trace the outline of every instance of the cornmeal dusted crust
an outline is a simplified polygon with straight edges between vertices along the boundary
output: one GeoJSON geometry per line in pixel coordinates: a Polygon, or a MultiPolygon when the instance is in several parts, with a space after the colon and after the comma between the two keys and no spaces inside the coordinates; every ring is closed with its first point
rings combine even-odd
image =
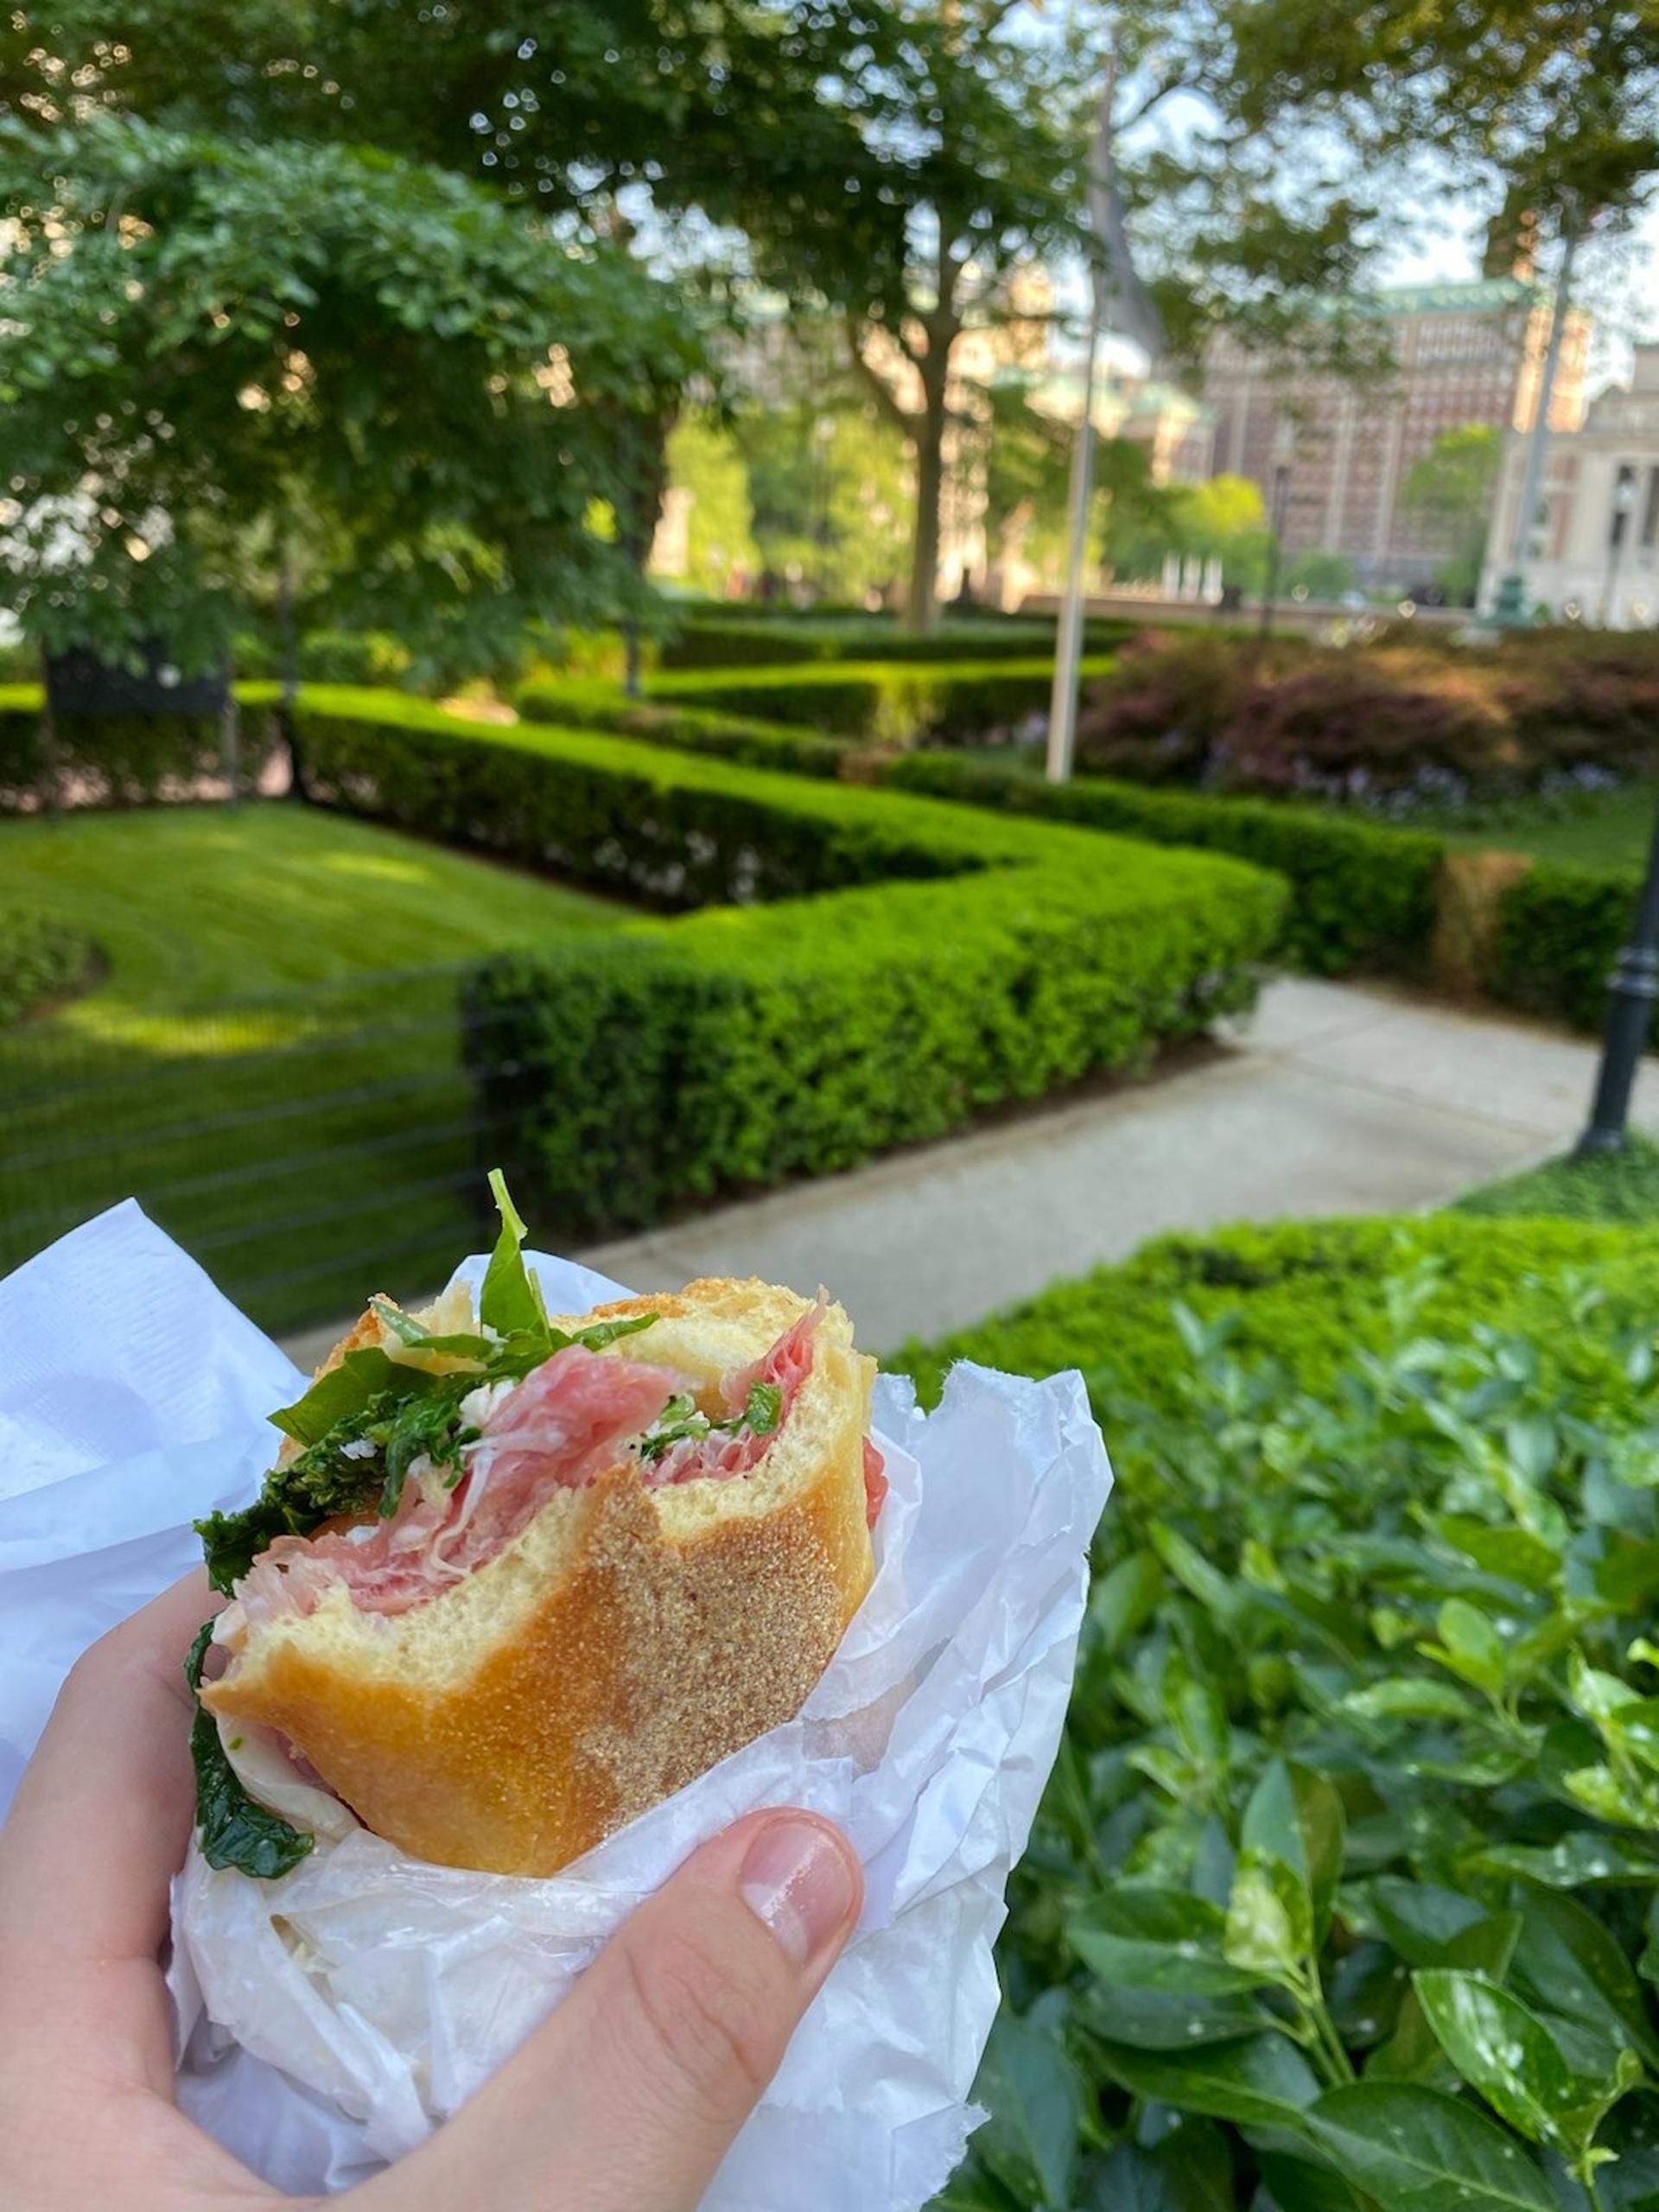
{"type": "MultiPolygon", "coordinates": [[[[201,1693],[213,1712],[277,1727],[369,1827],[409,1853],[440,1863],[530,1875],[549,1875],[730,1752],[798,1712],[833,1654],[873,1575],[862,1473],[872,1363],[855,1351],[845,1313],[830,1306],[815,1333],[815,1356],[780,1434],[749,1475],[648,1491],[623,1466],[582,1491],[560,1492],[511,1546],[454,1590],[391,1618],[360,1614],[339,1588],[308,1617],[280,1619],[251,1630],[223,1677],[201,1693]]],[[[645,1337],[624,1338],[618,1350],[677,1366],[712,1389],[724,1371],[760,1357],[807,1307],[793,1293],[760,1283],[709,1279],[675,1294],[619,1300],[563,1324],[650,1312],[660,1318],[645,1337]]]]}

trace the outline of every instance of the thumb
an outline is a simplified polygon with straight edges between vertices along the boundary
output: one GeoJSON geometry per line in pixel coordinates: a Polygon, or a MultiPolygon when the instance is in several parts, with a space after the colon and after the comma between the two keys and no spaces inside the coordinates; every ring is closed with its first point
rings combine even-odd
{"type": "Polygon", "coordinates": [[[545,2206],[559,2212],[694,2212],[715,2171],[780,2063],[792,2033],[847,1941],[862,1900],[862,1874],[851,1845],[833,1825],[804,1811],[768,1811],[749,1816],[699,1849],[618,1933],[554,2015],[432,2142],[365,2193],[390,2189],[401,2212],[475,2202],[501,2212],[545,2206]]]}

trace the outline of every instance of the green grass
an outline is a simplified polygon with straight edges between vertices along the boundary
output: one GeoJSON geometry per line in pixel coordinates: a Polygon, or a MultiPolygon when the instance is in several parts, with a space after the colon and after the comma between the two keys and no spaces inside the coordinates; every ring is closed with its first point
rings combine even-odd
{"type": "Polygon", "coordinates": [[[467,1126],[474,1104],[460,1056],[456,968],[478,955],[619,926],[628,909],[521,872],[316,810],[271,802],[237,809],[181,807],[0,823],[0,876],[14,905],[77,923],[99,944],[107,969],[88,995],[0,1036],[0,1273],[104,1205],[135,1194],[265,1326],[280,1331],[346,1311],[372,1288],[341,1255],[371,1250],[384,1256],[390,1290],[427,1289],[477,1240],[474,1192],[488,1147],[467,1126]]]}
{"type": "Polygon", "coordinates": [[[1659,1141],[1633,1135],[1621,1151],[1584,1157],[1564,1156],[1517,1175],[1484,1185],[1458,1200],[1458,1211],[1483,1216],[1548,1217],[1619,1224],[1659,1225],[1659,1141]]]}
{"type": "Polygon", "coordinates": [[[1412,817],[1410,827],[1439,831],[1455,847],[1465,849],[1497,849],[1522,852],[1544,861],[1621,874],[1639,870],[1644,863],[1659,810],[1659,783],[1645,783],[1578,798],[1517,799],[1473,813],[1460,811],[1412,817]]]}

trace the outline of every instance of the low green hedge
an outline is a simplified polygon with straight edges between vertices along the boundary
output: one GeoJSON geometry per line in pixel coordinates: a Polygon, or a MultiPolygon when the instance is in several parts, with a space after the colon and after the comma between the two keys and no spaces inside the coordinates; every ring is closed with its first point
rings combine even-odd
{"type": "Polygon", "coordinates": [[[36,1007],[70,991],[89,976],[98,955],[95,943],[85,931],[52,918],[28,912],[0,912],[0,1030],[19,1021],[36,1007]]]}
{"type": "MultiPolygon", "coordinates": [[[[974,737],[1047,711],[1054,669],[1050,657],[900,666],[886,662],[810,664],[741,672],[711,670],[657,676],[650,685],[652,697],[683,707],[717,709],[768,720],[798,723],[879,744],[907,747],[931,739],[974,737]]],[[[1105,674],[1115,664],[1103,658],[1084,660],[1081,670],[1086,677],[1105,674]]]]}
{"type": "MultiPolygon", "coordinates": [[[[661,647],[660,664],[664,670],[682,671],[840,662],[936,663],[1052,656],[1056,625],[1045,618],[995,617],[948,619],[937,631],[923,635],[906,632],[892,621],[733,615],[700,615],[688,622],[661,647]]],[[[1133,634],[1135,626],[1124,621],[1096,620],[1085,626],[1084,651],[1096,655],[1110,652],[1133,634]]]]}
{"type": "Polygon", "coordinates": [[[1659,1423],[1659,1232],[1452,1216],[1424,1221],[1311,1224],[1164,1240],[1135,1259],[909,1357],[931,1387],[952,1353],[1031,1370],[1080,1363],[1104,1423],[1118,1478],[1100,1529],[1066,1732],[1027,1853],[1013,1881],[999,1963],[1006,1999],[975,2094],[990,2115],[938,2207],[1152,2206],[1162,2212],[1637,2212],[1652,2196],[1651,2081],[1659,2068],[1659,1746],[1656,1746],[1659,1520],[1650,1441],[1659,1423]]]}
{"type": "Polygon", "coordinates": [[[1301,1221],[1159,1237],[1123,1263],[1104,1266],[927,1345],[913,1339],[882,1362],[915,1376],[924,1400],[933,1402],[950,1364],[964,1358],[1037,1376],[1074,1366],[1083,1370],[1098,1414],[1107,1422],[1135,1404],[1179,1409],[1187,1357],[1177,1305],[1206,1325],[1231,1316],[1230,1345],[1240,1357],[1271,1357],[1283,1367],[1290,1390],[1334,1392],[1392,1326],[1378,1287],[1390,1275],[1429,1262],[1434,1272],[1418,1317],[1427,1337],[1477,1321],[1525,1327],[1538,1319],[1537,1280],[1552,1267],[1591,1269],[1599,1287],[1659,1319],[1659,1228],[1633,1235],[1626,1228],[1566,1220],[1491,1218],[1448,1211],[1424,1217],[1301,1221]]]}
{"type": "Polygon", "coordinates": [[[1253,996],[1255,965],[1276,934],[1285,893],[1276,878],[1228,861],[1114,843],[1061,826],[1008,821],[894,794],[775,776],[610,738],[465,722],[416,702],[305,690],[296,728],[314,797],[458,844],[481,847],[665,907],[712,910],[589,943],[484,963],[469,992],[467,1055],[503,1152],[532,1164],[535,1203],[567,1234],[643,1226],[691,1199],[849,1166],[893,1144],[940,1136],[1001,1102],[1042,1096],[1094,1070],[1128,1066],[1253,996]]]}
{"type": "Polygon", "coordinates": [[[1389,828],[1324,810],[1271,801],[1214,798],[1087,777],[1055,786],[1013,764],[939,751],[899,756],[882,766],[886,783],[997,808],[1066,820],[1153,842],[1221,851],[1274,869],[1294,886],[1281,952],[1293,964],[1314,974],[1338,975],[1357,969],[1408,976],[1422,972],[1435,919],[1437,879],[1446,849],[1442,841],[1427,834],[1389,828]]]}
{"type": "MultiPolygon", "coordinates": [[[[151,803],[174,787],[218,776],[222,764],[218,716],[171,715],[59,715],[48,739],[43,718],[43,691],[39,684],[0,685],[0,815],[72,803],[124,806],[151,803]]],[[[256,777],[278,734],[261,709],[276,697],[276,685],[251,684],[237,688],[243,708],[243,772],[246,779],[256,777]]]]}
{"type": "Polygon", "coordinates": [[[1605,1017],[1608,979],[1618,955],[1631,932],[1639,886],[1636,875],[1607,875],[1567,866],[1537,863],[1505,889],[1501,900],[1489,988],[1495,997],[1525,1012],[1567,1020],[1583,1029],[1598,1029],[1605,1017]]]}
{"type": "Polygon", "coordinates": [[[568,682],[525,683],[516,695],[517,709],[525,720],[573,728],[601,730],[685,751],[705,753],[754,766],[830,779],[839,777],[849,753],[849,742],[785,723],[774,723],[735,714],[626,698],[613,684],[568,682]]]}

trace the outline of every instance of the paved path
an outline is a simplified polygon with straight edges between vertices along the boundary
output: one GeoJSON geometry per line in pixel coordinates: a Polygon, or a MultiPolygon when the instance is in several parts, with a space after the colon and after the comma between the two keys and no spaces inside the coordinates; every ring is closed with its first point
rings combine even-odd
{"type": "MultiPolygon", "coordinates": [[[[1413,1211],[1559,1150],[1578,1135],[1588,1109],[1595,1048],[1554,1032],[1349,986],[1287,978],[1268,988],[1252,1021],[1230,1033],[1230,1049],[1179,1072],[584,1253],[588,1263],[643,1289],[704,1274],[755,1274],[811,1290],[822,1279],[849,1307],[861,1341],[878,1349],[968,1323],[1055,1280],[1123,1256],[1159,1230],[1328,1212],[1413,1211]]],[[[1637,1100],[1643,1119],[1659,1122],[1659,1065],[1648,1062],[1637,1100]]]]}
{"type": "MultiPolygon", "coordinates": [[[[1413,1211],[1560,1150],[1578,1134],[1588,1109],[1595,1047],[1554,1032],[1348,985],[1285,979],[1267,988],[1254,1019],[1228,1032],[1225,1049],[1195,1059],[1179,1071],[578,1255],[593,1267],[642,1289],[675,1286],[696,1274],[753,1274],[810,1291],[822,1281],[849,1307],[861,1342],[877,1350],[968,1323],[1058,1278],[1124,1255],[1159,1230],[1331,1212],[1413,1211]]],[[[1659,1062],[1647,1062],[1637,1096],[1639,1117],[1659,1124],[1659,1062]]],[[[338,1331],[315,1332],[289,1347],[302,1365],[319,1358],[338,1331]]]]}

